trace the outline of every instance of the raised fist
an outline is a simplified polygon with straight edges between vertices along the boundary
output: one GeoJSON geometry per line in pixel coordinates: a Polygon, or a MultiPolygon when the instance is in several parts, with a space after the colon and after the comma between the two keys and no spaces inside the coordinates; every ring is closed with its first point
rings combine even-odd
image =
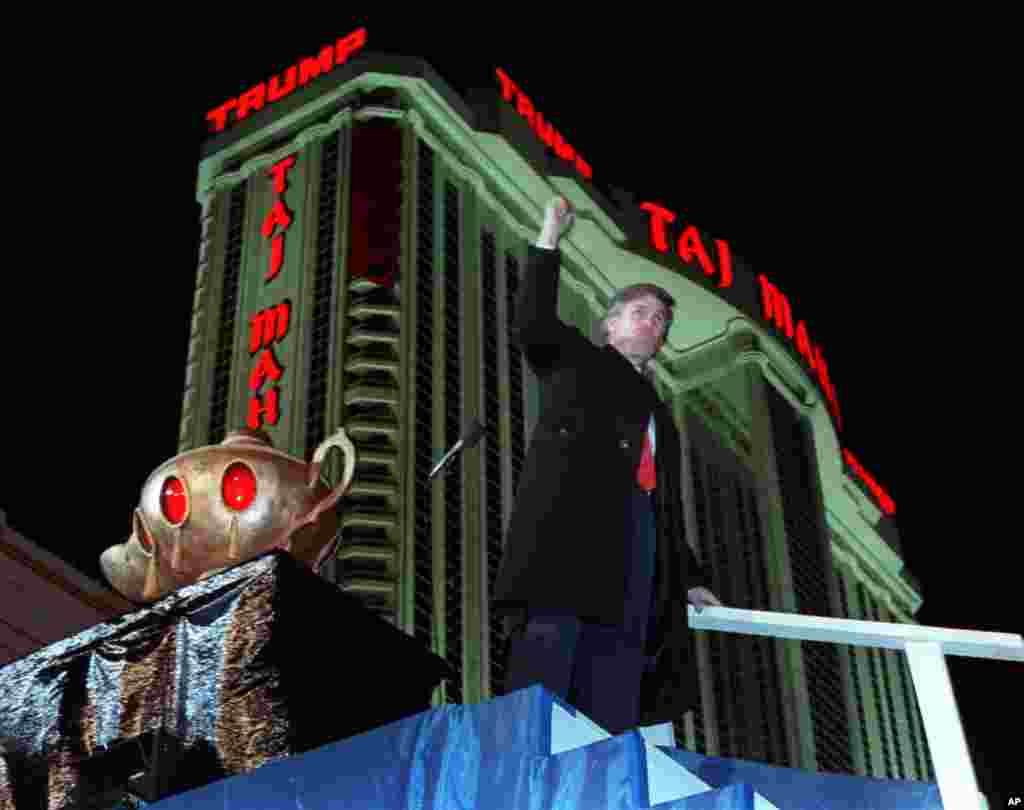
{"type": "Polygon", "coordinates": [[[555,197],[546,204],[545,211],[545,224],[551,222],[557,227],[559,238],[563,235],[571,228],[575,218],[575,212],[570,202],[565,197],[555,197]]]}
{"type": "Polygon", "coordinates": [[[541,247],[556,248],[559,240],[571,227],[575,219],[575,212],[568,200],[563,197],[555,197],[546,204],[544,214],[544,219],[537,243],[541,247]]]}

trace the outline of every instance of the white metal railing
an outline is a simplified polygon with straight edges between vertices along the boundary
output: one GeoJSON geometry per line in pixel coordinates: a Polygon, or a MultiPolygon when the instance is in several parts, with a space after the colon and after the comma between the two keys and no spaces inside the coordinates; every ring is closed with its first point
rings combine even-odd
{"type": "Polygon", "coordinates": [[[954,655],[1024,662],[1024,639],[1021,635],[836,618],[708,606],[699,613],[689,605],[689,622],[692,629],[766,636],[901,650],[906,653],[944,807],[954,810],[983,810],[977,782],[945,660],[945,655],[954,655]]]}

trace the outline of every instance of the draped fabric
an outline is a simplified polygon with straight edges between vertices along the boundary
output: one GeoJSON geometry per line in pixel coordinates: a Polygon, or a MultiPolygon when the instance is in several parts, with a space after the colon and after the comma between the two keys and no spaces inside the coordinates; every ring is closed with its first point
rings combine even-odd
{"type": "Polygon", "coordinates": [[[174,747],[179,791],[229,775],[247,772],[268,762],[408,716],[429,707],[431,691],[448,669],[443,661],[385,621],[366,612],[358,602],[281,552],[273,552],[180,590],[149,607],[93,627],[0,669],[0,809],[9,801],[30,806],[31,797],[48,794],[50,810],[72,806],[82,790],[99,790],[118,768],[141,767],[147,755],[133,752],[150,748],[157,736],[174,747]]]}
{"type": "Polygon", "coordinates": [[[686,750],[659,746],[659,748],[710,786],[717,787],[739,783],[748,784],[780,810],[942,810],[943,806],[936,783],[907,780],[876,779],[842,774],[811,772],[734,759],[703,756],[686,750]]]}
{"type": "MultiPolygon", "coordinates": [[[[649,807],[649,784],[665,775],[648,766],[652,752],[636,730],[551,755],[554,703],[575,715],[575,711],[539,684],[480,704],[442,706],[350,739],[267,765],[252,773],[228,779],[155,803],[154,810],[485,810],[631,810],[649,807]]],[[[709,757],[669,747],[657,747],[707,783],[708,790],[653,805],[654,810],[926,810],[942,810],[935,784],[896,782],[806,772],[709,757]]]]}
{"type": "MultiPolygon", "coordinates": [[[[247,776],[230,779],[155,804],[157,810],[333,810],[340,807],[373,810],[624,810],[647,807],[647,778],[642,737],[635,731],[550,756],[552,694],[539,685],[481,704],[441,707],[342,742],[332,744],[286,761],[273,763],[247,776]]],[[[680,801],[661,804],[659,810],[701,807],[735,810],[750,808],[750,804],[685,804],[680,801]]]]}

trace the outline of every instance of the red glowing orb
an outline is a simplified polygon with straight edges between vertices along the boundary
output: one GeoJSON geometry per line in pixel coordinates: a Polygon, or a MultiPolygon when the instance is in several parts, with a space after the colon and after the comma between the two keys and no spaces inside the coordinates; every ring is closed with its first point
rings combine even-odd
{"type": "Polygon", "coordinates": [[[180,523],[185,519],[188,507],[186,494],[183,482],[176,477],[172,476],[165,481],[160,498],[161,508],[164,516],[170,523],[175,525],[180,523]]]}
{"type": "Polygon", "coordinates": [[[256,493],[256,479],[254,473],[244,464],[237,462],[228,467],[224,476],[222,488],[223,500],[228,507],[237,511],[241,511],[247,508],[253,501],[256,493]]]}

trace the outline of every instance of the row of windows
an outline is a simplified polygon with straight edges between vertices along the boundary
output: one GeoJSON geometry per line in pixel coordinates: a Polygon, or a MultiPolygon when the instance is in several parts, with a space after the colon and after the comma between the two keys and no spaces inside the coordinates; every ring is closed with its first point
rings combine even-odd
{"type": "MultiPolygon", "coordinates": [[[[868,648],[860,653],[866,657],[870,674],[870,688],[879,728],[884,774],[874,774],[888,778],[903,778],[934,779],[934,773],[917,702],[907,670],[908,665],[904,656],[887,650],[868,648]],[[909,742],[913,769],[909,772],[905,765],[903,744],[909,742]],[[897,696],[897,680],[902,698],[897,696]],[[900,721],[901,714],[905,721],[900,721]]],[[[853,617],[876,621],[883,621],[879,607],[862,582],[855,585],[860,616],[853,617]]],[[[865,695],[857,694],[858,704],[866,699],[865,695]]]]}
{"type": "MultiPolygon", "coordinates": [[[[701,560],[710,578],[712,591],[726,604],[749,609],[770,610],[764,542],[757,514],[756,484],[746,466],[718,441],[698,416],[688,411],[686,419],[696,531],[701,560]]],[[[706,753],[706,741],[713,731],[706,726],[712,723],[720,755],[768,762],[785,767],[791,763],[785,740],[782,697],[774,642],[767,638],[720,633],[704,633],[709,656],[713,718],[705,717],[702,709],[694,718],[698,749],[706,753]]]]}
{"type": "MultiPolygon", "coordinates": [[[[831,616],[836,612],[831,604],[829,587],[830,561],[827,533],[822,524],[816,476],[812,467],[815,456],[811,432],[801,415],[794,411],[772,385],[765,387],[767,408],[773,435],[777,440],[774,444],[791,577],[799,611],[808,615],[831,616]]],[[[839,651],[836,645],[801,641],[811,721],[813,725],[816,757],[819,768],[830,772],[855,773],[854,767],[839,651]]]]}
{"type": "Polygon", "coordinates": [[[217,347],[214,363],[210,411],[209,444],[220,443],[225,437],[234,348],[235,321],[241,273],[243,238],[246,210],[246,193],[248,184],[243,182],[234,188],[230,195],[227,222],[227,230],[217,347]]]}
{"type": "Polygon", "coordinates": [[[323,142],[317,218],[317,259],[314,276],[311,327],[312,335],[309,376],[307,388],[306,453],[308,459],[325,437],[327,383],[330,363],[332,284],[334,275],[335,223],[338,187],[339,133],[335,132],[323,142]]]}
{"type": "MultiPolygon", "coordinates": [[[[501,409],[498,360],[499,330],[497,249],[494,235],[486,230],[481,234],[481,282],[483,302],[482,322],[484,355],[482,364],[484,385],[483,420],[485,430],[484,451],[485,477],[486,541],[488,592],[493,592],[503,550],[503,484],[500,432],[501,409]]],[[[499,617],[492,614],[489,618],[489,670],[487,674],[491,694],[503,694],[505,659],[504,635],[499,617]]]]}
{"type": "MultiPolygon", "coordinates": [[[[358,454],[352,486],[339,506],[349,517],[340,537],[345,553],[336,566],[335,581],[362,601],[365,607],[392,622],[396,620],[399,540],[384,527],[397,525],[400,505],[391,493],[397,486],[402,444],[396,440],[402,418],[400,375],[395,371],[401,359],[394,345],[400,322],[394,315],[401,305],[391,281],[400,262],[401,241],[395,238],[383,243],[369,242],[364,236],[389,230],[400,217],[403,204],[401,131],[388,122],[377,120],[351,130],[347,255],[346,304],[338,324],[344,339],[334,363],[343,363],[344,424],[358,454]],[[371,305],[389,314],[372,323],[363,310],[371,305]],[[365,459],[371,452],[384,462],[370,465],[365,459]]],[[[330,370],[311,365],[311,373],[326,378],[330,370]]],[[[329,230],[332,213],[324,212],[321,220],[329,230]]]]}
{"type": "Polygon", "coordinates": [[[414,431],[415,451],[415,496],[413,618],[414,636],[428,646],[432,645],[434,604],[432,483],[427,477],[433,464],[433,393],[434,253],[434,183],[433,154],[426,144],[419,140],[417,168],[417,272],[415,377],[416,385],[416,419],[414,431]]]}
{"type": "MultiPolygon", "coordinates": [[[[833,772],[855,772],[849,722],[857,723],[863,758],[870,774],[876,747],[886,769],[876,777],[933,779],[906,662],[901,656],[883,651],[803,641],[802,650],[819,768],[833,772]],[[864,698],[873,700],[879,728],[870,730],[864,698]],[[894,734],[899,710],[909,718],[900,736],[894,734]],[[854,718],[847,717],[846,686],[853,691],[854,718]],[[902,766],[908,744],[914,770],[902,766]],[[858,656],[867,660],[867,671],[857,666],[858,656]]],[[[695,515],[701,555],[712,579],[712,588],[728,604],[751,609],[770,609],[764,570],[764,542],[757,517],[755,495],[747,467],[689,410],[686,417],[695,515]]],[[[694,714],[696,749],[705,753],[712,730],[719,743],[715,754],[758,759],[786,766],[788,757],[782,737],[774,748],[772,736],[786,727],[778,685],[774,643],[758,645],[751,638],[703,632],[711,667],[713,716],[706,718],[702,705],[694,714]],[[758,684],[759,706],[751,708],[738,690],[737,679],[746,684],[747,695],[751,684],[758,684]]],[[[830,570],[822,560],[829,546],[813,528],[815,505],[794,483],[807,480],[808,465],[800,457],[812,451],[809,435],[796,422],[796,416],[778,406],[774,414],[773,435],[796,438],[778,459],[784,506],[800,517],[785,524],[796,594],[802,611],[834,616],[828,593],[830,570]]],[[[837,606],[843,616],[879,620],[880,614],[861,585],[865,608],[852,614],[844,580],[836,571],[837,606]]]]}
{"type": "MultiPolygon", "coordinates": [[[[444,191],[444,230],[445,264],[444,268],[445,366],[445,447],[452,447],[459,439],[463,432],[461,341],[461,255],[459,196],[457,186],[447,181],[444,191]]],[[[462,703],[463,646],[463,601],[464,587],[462,567],[463,541],[461,457],[457,456],[446,470],[445,503],[445,559],[446,577],[445,600],[445,631],[447,659],[455,673],[447,692],[448,702],[462,703]]]]}

